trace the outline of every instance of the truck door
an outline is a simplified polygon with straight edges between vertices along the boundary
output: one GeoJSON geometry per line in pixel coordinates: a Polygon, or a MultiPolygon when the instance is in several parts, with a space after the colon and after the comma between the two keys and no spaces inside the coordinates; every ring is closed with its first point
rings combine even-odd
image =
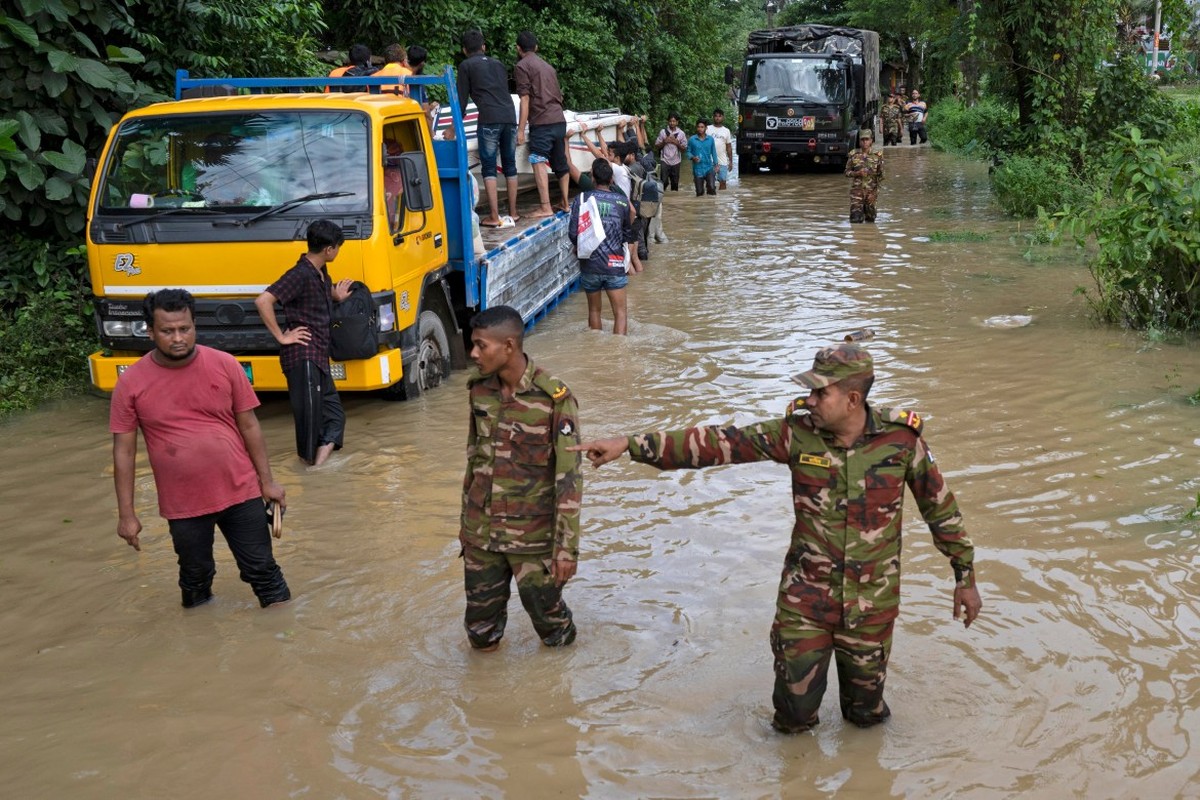
{"type": "Polygon", "coordinates": [[[411,211],[404,209],[403,186],[399,156],[404,153],[422,152],[431,163],[431,156],[427,151],[428,129],[422,116],[388,119],[383,128],[383,167],[379,190],[387,221],[387,235],[391,238],[387,248],[387,258],[397,302],[397,327],[402,330],[415,323],[426,275],[439,269],[447,263],[447,247],[444,228],[444,216],[435,210],[441,206],[439,197],[432,211],[411,211]]]}

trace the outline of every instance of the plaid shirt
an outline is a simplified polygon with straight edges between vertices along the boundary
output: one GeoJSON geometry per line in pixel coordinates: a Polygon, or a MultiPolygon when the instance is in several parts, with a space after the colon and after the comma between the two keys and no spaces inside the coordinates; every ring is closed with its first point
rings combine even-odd
{"type": "Polygon", "coordinates": [[[309,342],[281,346],[280,353],[281,367],[285,372],[303,361],[311,361],[328,374],[331,331],[332,283],[325,266],[317,268],[302,254],[296,264],[266,289],[282,306],[287,330],[305,326],[311,334],[309,342]]]}

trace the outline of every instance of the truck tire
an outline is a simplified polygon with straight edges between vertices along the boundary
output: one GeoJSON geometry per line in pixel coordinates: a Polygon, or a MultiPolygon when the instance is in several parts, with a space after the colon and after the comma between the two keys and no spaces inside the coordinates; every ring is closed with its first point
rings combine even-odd
{"type": "Polygon", "coordinates": [[[451,352],[444,322],[436,312],[427,310],[420,312],[417,322],[419,342],[416,357],[403,363],[403,377],[398,383],[384,390],[387,396],[394,399],[411,400],[441,384],[450,374],[450,358],[451,352]]]}

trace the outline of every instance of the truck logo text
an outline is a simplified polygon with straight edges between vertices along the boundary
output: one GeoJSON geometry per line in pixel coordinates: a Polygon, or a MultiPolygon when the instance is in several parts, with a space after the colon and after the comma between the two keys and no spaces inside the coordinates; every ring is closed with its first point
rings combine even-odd
{"type": "Polygon", "coordinates": [[[787,128],[798,128],[804,130],[814,130],[815,126],[815,117],[810,116],[806,116],[798,118],[776,117],[768,116],[765,121],[767,130],[773,130],[787,128]]]}
{"type": "Polygon", "coordinates": [[[131,277],[141,274],[141,269],[134,265],[134,255],[131,253],[119,253],[115,255],[114,266],[115,271],[122,272],[131,277]]]}

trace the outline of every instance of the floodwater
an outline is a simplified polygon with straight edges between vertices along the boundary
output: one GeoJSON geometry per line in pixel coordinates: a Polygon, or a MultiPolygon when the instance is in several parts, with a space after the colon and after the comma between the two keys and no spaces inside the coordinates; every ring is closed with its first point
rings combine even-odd
{"type": "Polygon", "coordinates": [[[909,502],[903,600],[887,688],[893,718],[866,731],[841,721],[832,685],[815,732],[786,738],[769,729],[772,671],[767,641],[777,580],[792,523],[787,470],[773,463],[664,474],[626,460],[586,473],[582,566],[566,592],[581,632],[575,646],[556,652],[541,647],[514,597],[505,644],[495,655],[469,653],[460,620],[464,604],[456,534],[467,410],[462,376],[411,405],[348,397],[348,446],[321,470],[303,470],[293,456],[287,403],[268,396],[260,415],[290,507],[278,556],[296,597],[289,606],[260,611],[221,544],[215,602],[190,612],[179,608],[173,555],[142,457],[136,498],[146,528],[140,555],[116,538],[106,400],[84,396],[6,424],[0,495],[5,520],[0,568],[0,771],[4,797],[21,798],[946,798],[1200,798],[1200,563],[1196,521],[1198,424],[1186,397],[1200,386],[1200,350],[1095,325],[1074,289],[1090,279],[1069,254],[1026,253],[1022,224],[1002,218],[988,200],[985,168],[921,148],[890,148],[877,225],[848,225],[845,179],[833,173],[745,177],[717,198],[667,197],[667,235],[631,288],[631,336],[587,332],[583,296],[573,297],[538,326],[526,348],[578,395],[585,437],[780,415],[816,348],[864,326],[876,330],[876,402],[922,411],[929,441],[974,533],[984,614],[968,632],[951,619],[952,575],[909,502]]]}

